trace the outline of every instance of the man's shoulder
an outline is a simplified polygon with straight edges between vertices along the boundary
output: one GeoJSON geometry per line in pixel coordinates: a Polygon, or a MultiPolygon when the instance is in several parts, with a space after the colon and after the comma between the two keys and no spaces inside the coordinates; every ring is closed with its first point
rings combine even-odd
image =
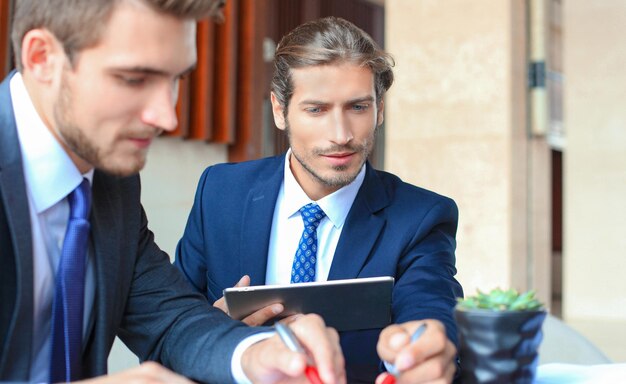
{"type": "Polygon", "coordinates": [[[275,177],[282,175],[284,163],[284,155],[277,156],[235,163],[222,163],[209,166],[204,171],[201,177],[201,185],[206,183],[223,185],[230,184],[234,182],[238,185],[243,185],[247,183],[251,183],[262,182],[275,177]]]}
{"type": "Polygon", "coordinates": [[[228,173],[242,173],[257,172],[261,170],[275,170],[279,165],[284,164],[284,154],[281,155],[246,161],[240,162],[219,163],[208,167],[207,170],[210,169],[221,172],[228,173]]]}
{"type": "Polygon", "coordinates": [[[397,175],[381,170],[377,170],[372,168],[376,176],[382,183],[387,192],[391,198],[393,204],[399,204],[403,205],[410,204],[418,204],[423,206],[425,204],[431,205],[440,204],[449,204],[456,205],[453,199],[426,188],[409,183],[403,180],[397,175]]]}

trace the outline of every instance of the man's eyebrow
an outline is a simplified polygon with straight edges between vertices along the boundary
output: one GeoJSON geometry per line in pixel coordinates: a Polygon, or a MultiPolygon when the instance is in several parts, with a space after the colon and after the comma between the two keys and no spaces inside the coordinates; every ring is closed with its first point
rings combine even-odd
{"type": "Polygon", "coordinates": [[[373,96],[369,95],[367,96],[361,97],[353,99],[347,101],[346,104],[353,104],[365,102],[372,102],[375,100],[373,96]]]}
{"type": "MultiPolygon", "coordinates": [[[[111,72],[122,72],[140,74],[168,77],[173,75],[169,72],[152,67],[134,66],[129,67],[115,67],[111,68],[111,72]]],[[[173,76],[177,77],[182,77],[188,74],[196,68],[196,64],[189,67],[180,73],[173,76]]]]}
{"type": "Polygon", "coordinates": [[[329,103],[324,101],[318,100],[303,100],[297,104],[300,105],[325,105],[329,103]]]}
{"type": "MultiPolygon", "coordinates": [[[[366,102],[372,102],[375,100],[373,96],[369,95],[367,96],[360,97],[352,99],[351,99],[345,102],[346,105],[359,103],[366,102]]],[[[320,100],[308,99],[310,100],[303,100],[298,103],[298,105],[325,105],[329,104],[329,102],[320,100]]]]}

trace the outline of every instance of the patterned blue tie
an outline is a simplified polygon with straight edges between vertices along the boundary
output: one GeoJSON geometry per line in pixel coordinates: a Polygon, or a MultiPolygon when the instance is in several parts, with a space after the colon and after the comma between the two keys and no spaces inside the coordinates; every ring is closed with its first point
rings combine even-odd
{"type": "Polygon", "coordinates": [[[64,240],[56,276],[56,283],[52,317],[52,330],[50,382],[68,382],[82,378],[81,356],[82,352],[82,332],[86,257],[90,225],[88,219],[91,200],[91,189],[87,179],[83,179],[82,183],[67,196],[70,208],[70,215],[64,240]]]}
{"type": "Polygon", "coordinates": [[[310,282],[315,281],[315,277],[317,246],[317,229],[321,220],[326,216],[323,211],[316,203],[309,203],[299,210],[303,220],[304,228],[292,266],[291,279],[291,283],[310,282]]]}

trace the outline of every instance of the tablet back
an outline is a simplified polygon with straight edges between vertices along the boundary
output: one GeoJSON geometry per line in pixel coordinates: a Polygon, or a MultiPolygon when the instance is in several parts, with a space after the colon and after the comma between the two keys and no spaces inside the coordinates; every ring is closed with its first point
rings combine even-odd
{"type": "Polygon", "coordinates": [[[337,280],[323,282],[301,283],[285,285],[274,285],[228,288],[224,290],[224,295],[231,317],[241,319],[259,309],[273,303],[282,303],[286,310],[270,323],[287,316],[299,313],[317,313],[325,320],[326,324],[340,331],[358,330],[384,327],[390,323],[391,315],[391,301],[394,279],[388,276],[383,277],[337,280]]]}

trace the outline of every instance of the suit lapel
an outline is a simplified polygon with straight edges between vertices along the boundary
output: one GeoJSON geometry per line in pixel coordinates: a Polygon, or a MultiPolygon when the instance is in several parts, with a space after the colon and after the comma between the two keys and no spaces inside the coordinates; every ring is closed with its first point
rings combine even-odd
{"type": "Polygon", "coordinates": [[[244,274],[250,275],[252,285],[264,285],[265,281],[269,242],[276,200],[284,175],[284,155],[274,159],[277,164],[271,167],[276,170],[269,177],[250,190],[245,205],[243,216],[241,236],[241,255],[240,276],[244,274]]]}
{"type": "Polygon", "coordinates": [[[27,379],[29,375],[33,324],[33,256],[30,218],[26,187],[24,178],[20,148],[16,128],[9,88],[9,82],[13,74],[10,74],[0,86],[0,209],[8,227],[6,232],[0,235],[0,260],[1,266],[0,279],[2,283],[0,322],[0,378],[27,379]],[[18,373],[21,377],[9,376],[18,373]]]}
{"type": "Polygon", "coordinates": [[[365,179],[357,195],[344,225],[332,262],[328,278],[330,280],[354,278],[358,277],[361,270],[373,248],[385,225],[386,219],[377,213],[388,205],[390,201],[388,194],[373,168],[367,163],[365,179]]]}

